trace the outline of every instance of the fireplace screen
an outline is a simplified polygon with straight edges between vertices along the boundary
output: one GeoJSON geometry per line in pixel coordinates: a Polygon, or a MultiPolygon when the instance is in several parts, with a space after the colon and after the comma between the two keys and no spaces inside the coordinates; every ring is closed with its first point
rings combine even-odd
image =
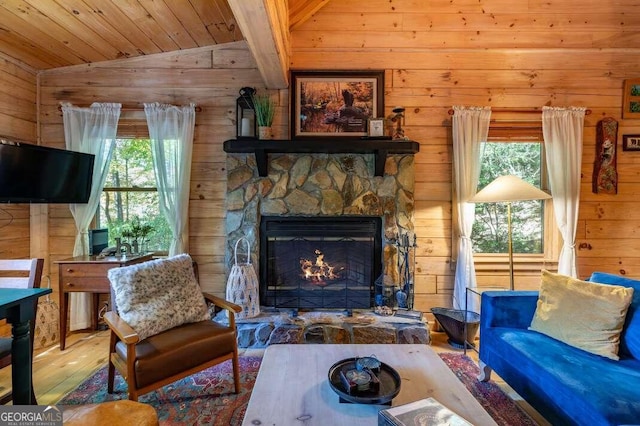
{"type": "Polygon", "coordinates": [[[376,217],[315,217],[311,218],[263,217],[261,230],[260,283],[260,299],[262,305],[277,308],[322,309],[363,309],[372,307],[375,280],[381,269],[381,219],[376,217]]]}

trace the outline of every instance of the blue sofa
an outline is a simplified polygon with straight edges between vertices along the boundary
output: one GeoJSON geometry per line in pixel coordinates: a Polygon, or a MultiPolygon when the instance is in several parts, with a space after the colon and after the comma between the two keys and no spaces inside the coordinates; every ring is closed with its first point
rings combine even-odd
{"type": "Polygon", "coordinates": [[[604,273],[594,273],[589,281],[607,284],[616,284],[634,288],[634,295],[626,317],[619,350],[620,361],[616,361],[575,348],[538,332],[528,330],[536,308],[538,293],[532,291],[484,292],[482,296],[480,332],[480,354],[481,380],[488,380],[492,369],[496,373],[553,425],[640,425],[640,281],[604,273]]]}

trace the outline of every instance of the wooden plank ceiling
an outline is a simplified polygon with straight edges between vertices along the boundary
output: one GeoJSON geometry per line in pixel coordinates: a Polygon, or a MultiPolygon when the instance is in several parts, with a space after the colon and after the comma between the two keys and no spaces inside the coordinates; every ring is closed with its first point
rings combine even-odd
{"type": "MultiPolygon", "coordinates": [[[[1,0],[0,5],[0,53],[9,59],[26,65],[36,71],[88,63],[160,53],[237,41],[244,38],[227,0],[1,0]]],[[[289,0],[289,4],[284,0],[242,0],[249,4],[281,4],[285,9],[291,5],[295,25],[307,19],[329,0],[289,0]]]]}

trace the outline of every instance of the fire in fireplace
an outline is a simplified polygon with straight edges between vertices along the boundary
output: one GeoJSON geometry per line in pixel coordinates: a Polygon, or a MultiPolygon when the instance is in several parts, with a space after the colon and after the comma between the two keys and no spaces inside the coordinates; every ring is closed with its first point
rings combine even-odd
{"type": "Polygon", "coordinates": [[[260,301],[263,306],[277,308],[318,309],[363,309],[372,307],[374,299],[374,281],[382,271],[382,219],[378,217],[363,216],[315,217],[295,217],[263,216],[261,220],[260,237],[260,301]]]}

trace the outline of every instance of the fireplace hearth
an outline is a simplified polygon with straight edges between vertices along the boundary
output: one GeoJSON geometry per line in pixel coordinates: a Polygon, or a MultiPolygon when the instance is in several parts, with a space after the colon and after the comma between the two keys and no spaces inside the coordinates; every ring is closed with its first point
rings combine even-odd
{"type": "Polygon", "coordinates": [[[382,272],[382,221],[381,217],[363,216],[316,216],[312,217],[294,216],[289,217],[275,216],[262,216],[260,231],[260,300],[262,306],[279,309],[317,310],[322,309],[339,310],[370,309],[374,302],[375,280],[382,272]]]}

